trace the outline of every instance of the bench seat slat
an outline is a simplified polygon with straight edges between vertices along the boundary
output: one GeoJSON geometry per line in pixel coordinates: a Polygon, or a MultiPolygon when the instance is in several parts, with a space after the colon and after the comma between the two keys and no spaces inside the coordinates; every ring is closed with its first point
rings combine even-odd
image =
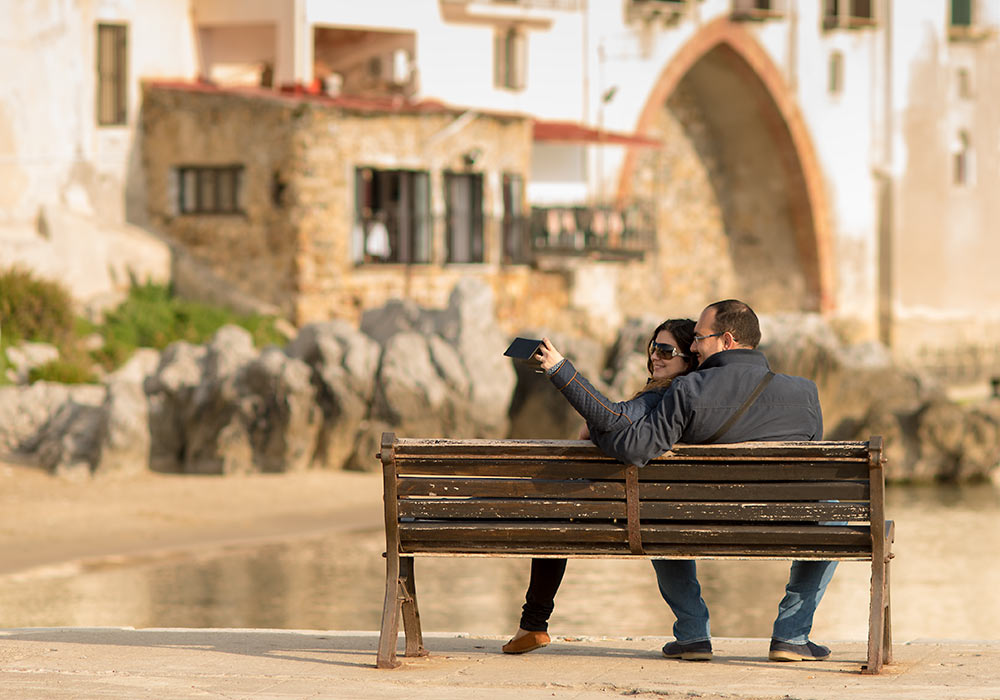
{"type": "MultiPolygon", "coordinates": [[[[510,478],[406,477],[398,480],[398,497],[403,498],[432,496],[600,499],[625,498],[623,481],[602,481],[578,479],[552,480],[534,480],[510,478]]],[[[723,501],[744,500],[785,501],[826,499],[847,500],[866,500],[871,496],[867,482],[820,482],[718,483],[640,482],[638,493],[641,499],[723,501]]]]}
{"type": "MultiPolygon", "coordinates": [[[[676,463],[657,465],[652,463],[638,469],[639,481],[750,481],[813,480],[821,481],[844,480],[861,480],[869,478],[867,463],[851,462],[815,462],[807,464],[752,464],[676,463]]],[[[472,476],[518,477],[553,480],[576,479],[623,479],[624,466],[617,462],[560,461],[541,459],[520,462],[487,458],[476,459],[444,458],[429,460],[409,460],[396,458],[395,465],[397,475],[472,476]]]]}
{"type": "MultiPolygon", "coordinates": [[[[624,500],[531,499],[512,499],[494,498],[482,499],[428,498],[403,500],[399,504],[399,517],[421,519],[463,519],[474,520],[539,519],[548,520],[560,518],[585,520],[626,518],[626,504],[624,500]]],[[[758,521],[765,522],[788,521],[868,521],[870,511],[867,503],[806,503],[796,502],[746,503],[643,501],[640,505],[640,520],[685,520],[758,521]]]]}

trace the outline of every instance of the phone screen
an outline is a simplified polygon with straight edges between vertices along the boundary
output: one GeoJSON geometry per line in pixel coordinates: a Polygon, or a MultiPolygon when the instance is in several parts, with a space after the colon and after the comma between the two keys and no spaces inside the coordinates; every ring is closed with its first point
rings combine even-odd
{"type": "Polygon", "coordinates": [[[530,360],[541,343],[542,340],[516,337],[504,353],[504,355],[515,359],[526,360],[530,360]]]}

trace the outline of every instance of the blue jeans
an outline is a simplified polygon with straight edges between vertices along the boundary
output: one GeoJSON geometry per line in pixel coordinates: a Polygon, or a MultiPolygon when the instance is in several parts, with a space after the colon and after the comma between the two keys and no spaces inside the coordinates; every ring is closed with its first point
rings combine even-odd
{"type": "MultiPolygon", "coordinates": [[[[778,614],[773,626],[772,639],[794,644],[804,644],[808,639],[815,611],[833,575],[838,562],[824,561],[793,561],[785,594],[778,607],[778,614]]],[[[675,560],[653,559],[652,563],[661,595],[670,607],[676,618],[673,628],[673,634],[678,642],[685,643],[710,640],[709,611],[702,597],[696,571],[696,562],[692,560],[675,560]]]]}

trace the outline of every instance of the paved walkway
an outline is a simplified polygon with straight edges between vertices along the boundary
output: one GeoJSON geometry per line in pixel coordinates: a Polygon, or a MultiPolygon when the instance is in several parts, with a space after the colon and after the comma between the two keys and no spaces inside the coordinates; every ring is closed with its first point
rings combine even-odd
{"type": "Polygon", "coordinates": [[[714,639],[715,659],[706,664],[663,659],[658,651],[665,638],[557,638],[548,648],[518,657],[500,654],[501,638],[463,635],[426,635],[431,657],[404,660],[403,666],[390,671],[374,668],[377,633],[270,630],[79,628],[0,630],[0,698],[26,700],[121,698],[130,700],[243,699],[249,700],[405,698],[409,700],[445,700],[475,698],[525,700],[546,698],[590,700],[625,697],[680,699],[857,700],[1000,699],[1000,641],[974,642],[919,640],[895,645],[896,662],[877,677],[858,673],[866,653],[863,641],[833,643],[834,657],[828,662],[777,663],[765,661],[766,639],[714,639]]]}

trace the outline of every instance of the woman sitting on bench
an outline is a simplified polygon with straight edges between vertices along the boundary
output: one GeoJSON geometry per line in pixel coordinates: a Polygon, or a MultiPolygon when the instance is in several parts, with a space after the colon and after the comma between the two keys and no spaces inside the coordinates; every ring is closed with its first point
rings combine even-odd
{"type": "MultiPolygon", "coordinates": [[[[546,337],[537,352],[542,368],[561,392],[575,394],[580,398],[578,410],[587,422],[580,435],[580,439],[590,439],[590,426],[603,431],[612,431],[647,414],[659,403],[662,394],[674,378],[692,371],[697,367],[697,359],[689,352],[694,336],[695,322],[689,319],[673,319],[662,322],[653,332],[647,347],[647,368],[649,375],[646,385],[629,401],[612,402],[606,398],[561,355],[546,337]]],[[[501,648],[504,653],[515,654],[528,652],[545,646],[551,641],[547,632],[548,620],[554,608],[554,599],[566,569],[566,559],[534,558],[531,563],[530,581],[518,631],[510,641],[501,648]]]]}

